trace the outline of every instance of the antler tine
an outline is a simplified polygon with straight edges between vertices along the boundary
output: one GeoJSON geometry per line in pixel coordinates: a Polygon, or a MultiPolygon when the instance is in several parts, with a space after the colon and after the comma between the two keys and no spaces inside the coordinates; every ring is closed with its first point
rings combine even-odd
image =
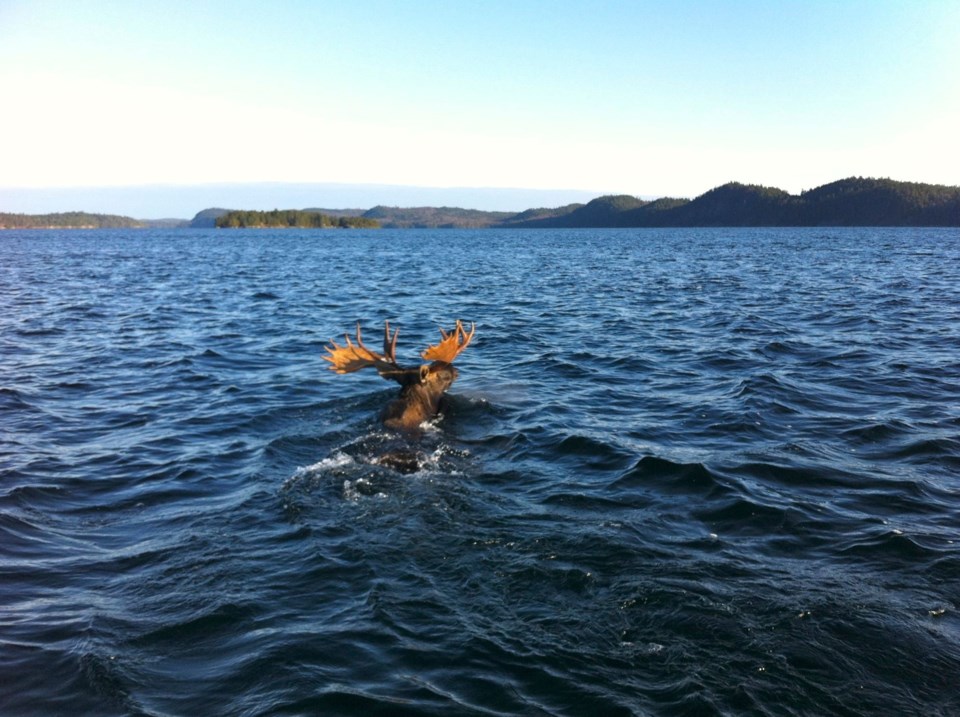
{"type": "Polygon", "coordinates": [[[471,329],[469,334],[464,330],[461,321],[457,320],[457,326],[464,340],[459,349],[458,353],[462,352],[467,347],[474,336],[476,327],[474,322],[471,323],[471,329]]]}
{"type": "Polygon", "coordinates": [[[399,333],[399,329],[396,329],[391,338],[391,335],[389,321],[385,321],[384,344],[384,355],[391,363],[396,363],[396,344],[399,333]]]}

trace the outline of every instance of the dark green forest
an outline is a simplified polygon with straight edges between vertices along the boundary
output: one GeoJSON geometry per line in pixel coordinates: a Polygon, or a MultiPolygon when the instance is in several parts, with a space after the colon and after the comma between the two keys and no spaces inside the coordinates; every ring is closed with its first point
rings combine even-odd
{"type": "Polygon", "coordinates": [[[270,211],[240,210],[229,211],[215,219],[216,228],[377,228],[381,225],[377,220],[365,217],[333,216],[319,212],[299,210],[274,210],[270,211]]]}

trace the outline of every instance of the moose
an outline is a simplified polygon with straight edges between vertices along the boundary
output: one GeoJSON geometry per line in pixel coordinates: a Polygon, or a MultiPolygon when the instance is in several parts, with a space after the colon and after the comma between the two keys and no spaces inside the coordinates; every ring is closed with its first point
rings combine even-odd
{"type": "Polygon", "coordinates": [[[333,364],[329,368],[339,374],[352,373],[368,367],[374,368],[384,379],[396,381],[401,387],[399,394],[381,412],[381,421],[389,428],[405,432],[416,432],[420,425],[437,414],[441,399],[459,375],[452,362],[469,346],[475,332],[475,323],[467,333],[461,321],[457,320],[454,329],[449,332],[440,329],[442,339],[438,344],[429,346],[420,356],[430,364],[423,364],[416,368],[399,366],[396,359],[396,346],[399,329],[391,333],[389,321],[385,321],[383,352],[377,353],[363,344],[359,321],[357,327],[355,345],[345,333],[345,345],[341,346],[333,341],[325,348],[328,354],[321,357],[333,364]]]}

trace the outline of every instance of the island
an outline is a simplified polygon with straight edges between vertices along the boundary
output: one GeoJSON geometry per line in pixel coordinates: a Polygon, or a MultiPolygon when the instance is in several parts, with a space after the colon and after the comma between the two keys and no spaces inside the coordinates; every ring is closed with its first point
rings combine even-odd
{"type": "Polygon", "coordinates": [[[0,213],[0,229],[90,229],[113,228],[143,228],[147,226],[147,222],[124,216],[101,214],[74,211],[69,212],[33,215],[9,213],[0,213]]]}
{"type": "Polygon", "coordinates": [[[380,224],[376,219],[360,216],[333,216],[316,211],[296,210],[275,210],[270,211],[236,210],[228,211],[215,219],[215,227],[220,228],[312,228],[316,229],[331,228],[379,228],[380,224]]]}

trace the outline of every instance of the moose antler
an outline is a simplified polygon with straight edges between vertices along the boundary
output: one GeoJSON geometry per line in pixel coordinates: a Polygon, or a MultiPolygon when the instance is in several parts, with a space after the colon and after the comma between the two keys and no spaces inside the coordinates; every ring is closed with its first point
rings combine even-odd
{"type": "Polygon", "coordinates": [[[466,332],[461,321],[457,320],[454,330],[449,333],[440,328],[442,339],[437,345],[430,345],[421,355],[424,360],[431,361],[440,361],[448,363],[452,363],[456,358],[469,344],[475,332],[475,324],[472,323],[470,333],[466,332]]]}
{"type": "Polygon", "coordinates": [[[363,344],[360,324],[357,325],[355,345],[349,335],[345,335],[345,345],[341,346],[334,342],[325,347],[328,354],[322,357],[331,364],[330,369],[340,374],[351,373],[367,367],[374,367],[382,378],[398,382],[401,387],[399,395],[384,408],[380,418],[388,428],[414,432],[424,422],[437,414],[444,394],[457,379],[458,369],[450,364],[470,344],[475,332],[475,324],[468,333],[459,319],[451,333],[441,329],[442,340],[438,344],[429,346],[421,355],[429,364],[406,368],[399,366],[396,360],[396,346],[399,330],[391,333],[389,322],[385,322],[383,353],[376,353],[363,344]]]}
{"type": "Polygon", "coordinates": [[[381,373],[397,371],[398,367],[395,356],[397,338],[400,330],[395,331],[391,337],[389,322],[385,322],[384,353],[380,354],[369,349],[362,342],[361,328],[358,321],[355,346],[349,336],[345,334],[346,346],[340,346],[335,342],[331,340],[331,346],[324,347],[329,354],[321,357],[332,364],[329,368],[339,374],[351,373],[367,367],[372,367],[381,373]]]}

